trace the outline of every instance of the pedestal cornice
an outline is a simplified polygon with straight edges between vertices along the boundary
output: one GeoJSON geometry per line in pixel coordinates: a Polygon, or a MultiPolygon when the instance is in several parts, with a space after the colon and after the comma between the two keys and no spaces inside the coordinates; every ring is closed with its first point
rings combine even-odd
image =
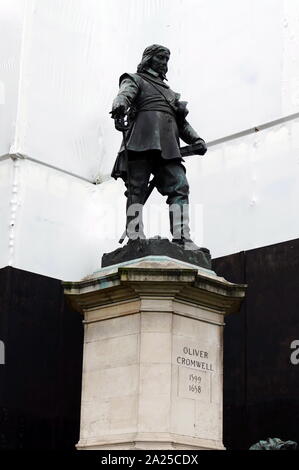
{"type": "Polygon", "coordinates": [[[111,267],[113,273],[104,269],[87,278],[80,281],[63,283],[65,292],[74,308],[84,311],[108,304],[119,302],[125,302],[140,299],[146,296],[165,297],[192,303],[216,310],[224,314],[234,313],[239,310],[240,304],[245,294],[245,285],[231,283],[211,271],[207,273],[191,265],[187,268],[176,261],[174,267],[168,268],[153,267],[153,262],[149,267],[146,262],[136,265],[111,267]]]}

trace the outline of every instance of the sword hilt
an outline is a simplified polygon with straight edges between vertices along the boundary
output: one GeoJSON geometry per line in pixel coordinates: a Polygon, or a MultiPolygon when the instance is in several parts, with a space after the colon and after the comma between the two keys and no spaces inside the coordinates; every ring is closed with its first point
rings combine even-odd
{"type": "Polygon", "coordinates": [[[127,114],[123,116],[119,116],[114,118],[114,121],[115,127],[118,131],[125,132],[129,129],[130,125],[130,122],[127,114]]]}

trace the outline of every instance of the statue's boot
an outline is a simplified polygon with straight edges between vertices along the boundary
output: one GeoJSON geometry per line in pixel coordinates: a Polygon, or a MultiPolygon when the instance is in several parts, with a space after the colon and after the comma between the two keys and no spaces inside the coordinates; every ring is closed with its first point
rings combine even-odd
{"type": "Polygon", "coordinates": [[[175,243],[181,247],[186,250],[201,250],[201,248],[195,244],[192,240],[190,236],[189,215],[189,206],[188,201],[182,204],[178,203],[171,204],[169,207],[170,229],[171,233],[173,237],[172,242],[175,243]]]}
{"type": "Polygon", "coordinates": [[[131,195],[131,197],[127,199],[126,214],[126,233],[129,240],[145,239],[144,229],[143,222],[143,204],[140,203],[140,196],[136,195],[131,195]]]}

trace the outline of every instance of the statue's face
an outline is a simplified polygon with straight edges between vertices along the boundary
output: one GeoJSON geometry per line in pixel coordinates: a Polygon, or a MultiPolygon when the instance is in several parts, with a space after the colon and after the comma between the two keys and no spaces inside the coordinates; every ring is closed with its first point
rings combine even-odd
{"type": "Polygon", "coordinates": [[[163,75],[166,75],[168,69],[167,65],[169,60],[169,54],[165,51],[161,51],[153,56],[151,60],[151,68],[156,72],[163,75]]]}

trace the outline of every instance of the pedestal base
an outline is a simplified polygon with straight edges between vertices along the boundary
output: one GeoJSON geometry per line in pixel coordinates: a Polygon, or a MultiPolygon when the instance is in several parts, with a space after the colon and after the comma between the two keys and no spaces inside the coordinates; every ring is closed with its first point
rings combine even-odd
{"type": "Polygon", "coordinates": [[[175,243],[170,242],[167,238],[162,238],[158,237],[156,238],[132,240],[124,246],[109,253],[105,253],[102,258],[102,267],[104,267],[150,256],[166,256],[172,259],[181,261],[211,270],[211,256],[209,251],[206,247],[199,250],[187,250],[175,243]]]}
{"type": "Polygon", "coordinates": [[[78,444],[78,449],[223,449],[222,438],[222,380],[223,316],[237,310],[244,295],[244,286],[231,284],[210,271],[175,260],[150,257],[138,261],[132,261],[126,265],[105,268],[79,283],[65,283],[65,290],[74,305],[84,312],[85,329],[80,440],[78,444]]]}
{"type": "Polygon", "coordinates": [[[180,435],[163,433],[149,434],[149,435],[141,433],[137,434],[132,433],[127,435],[125,440],[125,435],[116,436],[114,435],[111,439],[111,436],[102,437],[102,440],[92,443],[89,439],[86,443],[81,439],[76,448],[79,450],[225,450],[224,446],[218,442],[202,439],[190,438],[180,435]]]}

